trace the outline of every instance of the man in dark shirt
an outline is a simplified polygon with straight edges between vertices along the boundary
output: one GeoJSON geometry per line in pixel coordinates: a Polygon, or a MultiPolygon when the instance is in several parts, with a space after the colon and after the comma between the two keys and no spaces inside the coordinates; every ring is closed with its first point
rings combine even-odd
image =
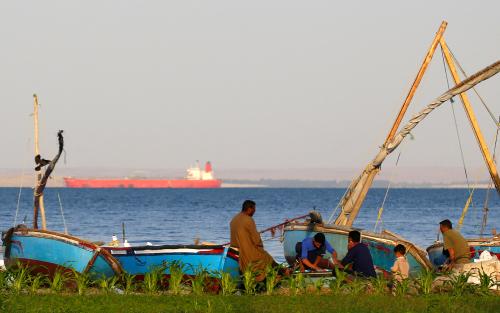
{"type": "Polygon", "coordinates": [[[361,235],[359,231],[351,231],[348,235],[348,252],[341,262],[342,266],[344,267],[349,264],[352,264],[352,271],[357,275],[365,277],[376,277],[376,273],[374,267],[372,258],[370,253],[368,247],[360,242],[361,238],[361,235]]]}

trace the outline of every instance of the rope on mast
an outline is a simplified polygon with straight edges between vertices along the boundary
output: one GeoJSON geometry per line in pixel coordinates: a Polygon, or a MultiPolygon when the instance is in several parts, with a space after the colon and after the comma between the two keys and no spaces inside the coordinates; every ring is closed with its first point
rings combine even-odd
{"type": "MultiPolygon", "coordinates": [[[[459,147],[461,155],[461,159],[463,167],[469,193],[471,193],[471,187],[470,183],[467,169],[464,155],[462,143],[457,120],[455,111],[453,106],[454,102],[453,98],[450,99],[451,105],[451,109],[456,133],[459,147]]],[[[449,79],[448,78],[448,74],[444,53],[442,48],[441,46],[441,50],[444,70],[448,89],[450,89],[449,79]]]]}
{"type": "Polygon", "coordinates": [[[68,231],[66,222],[64,214],[63,209],[61,198],[59,192],[57,194],[62,218],[64,227],[65,234],[68,234],[68,231]]]}
{"type": "MultiPolygon", "coordinates": [[[[379,223],[383,219],[381,219],[384,209],[385,205],[388,195],[391,185],[391,183],[394,177],[394,172],[391,178],[388,183],[388,184],[382,203],[380,208],[379,209],[376,222],[373,231],[376,232],[377,227],[379,223]]],[[[396,160],[395,167],[397,168],[398,166],[401,154],[401,150],[400,150],[396,160]]],[[[381,226],[382,228],[382,224],[381,222],[381,226]]]]}
{"type": "MultiPolygon", "coordinates": [[[[486,193],[485,200],[483,208],[483,216],[482,220],[480,233],[480,237],[483,237],[484,231],[486,227],[487,223],[489,210],[488,206],[490,193],[493,183],[490,179],[486,193]]],[[[499,132],[499,128],[497,128],[495,139],[493,154],[493,159],[496,164],[496,151],[498,139],[499,132]]],[[[500,122],[500,115],[499,117],[499,124],[500,122]]]]}
{"type": "MultiPolygon", "coordinates": [[[[495,115],[492,111],[478,92],[475,87],[472,87],[472,88],[474,92],[489,114],[497,129],[500,128],[500,122],[496,119],[495,115]]],[[[455,63],[466,79],[468,76],[462,67],[460,63],[453,53],[451,49],[448,44],[448,48],[453,59],[455,63]]]]}

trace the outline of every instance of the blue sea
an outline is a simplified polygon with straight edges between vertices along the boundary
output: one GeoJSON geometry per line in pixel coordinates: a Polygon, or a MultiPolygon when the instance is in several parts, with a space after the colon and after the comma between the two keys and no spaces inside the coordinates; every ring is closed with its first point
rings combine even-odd
{"type": "MultiPolygon", "coordinates": [[[[316,209],[327,221],[346,189],[303,189],[229,188],[207,190],[167,189],[86,189],[46,188],[45,201],[48,229],[64,232],[63,214],[70,234],[89,240],[109,242],[114,233],[121,238],[123,221],[125,223],[126,237],[133,244],[143,244],[147,242],[175,244],[192,244],[195,239],[223,244],[229,240],[229,220],[240,211],[242,202],[246,199],[252,199],[258,204],[254,218],[260,230],[316,209]]],[[[423,248],[433,243],[438,234],[438,222],[447,218],[456,224],[468,196],[468,191],[464,189],[391,189],[385,204],[382,219],[382,227],[403,236],[423,248]]],[[[18,200],[19,206],[16,223],[25,222],[28,226],[32,226],[32,189],[24,187],[19,195],[20,188],[0,188],[0,230],[5,230],[14,225],[18,200]]],[[[371,189],[354,226],[372,231],[383,199],[386,189],[371,189]]],[[[475,237],[479,235],[486,190],[475,190],[473,204],[469,209],[461,232],[468,236],[475,237]]],[[[491,229],[500,226],[500,199],[494,189],[490,194],[487,234],[491,234],[491,229]]],[[[265,247],[278,261],[284,261],[282,246],[279,240],[279,234],[274,238],[268,234],[263,236],[265,247]]]]}

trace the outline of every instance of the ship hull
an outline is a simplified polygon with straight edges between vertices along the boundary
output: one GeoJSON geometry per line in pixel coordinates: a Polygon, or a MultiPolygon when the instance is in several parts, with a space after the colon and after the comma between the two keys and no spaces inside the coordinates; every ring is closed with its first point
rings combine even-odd
{"type": "Polygon", "coordinates": [[[65,186],[71,188],[186,188],[197,189],[220,188],[222,181],[217,179],[209,180],[194,180],[180,179],[176,180],[154,179],[88,179],[68,178],[64,178],[65,186]]]}

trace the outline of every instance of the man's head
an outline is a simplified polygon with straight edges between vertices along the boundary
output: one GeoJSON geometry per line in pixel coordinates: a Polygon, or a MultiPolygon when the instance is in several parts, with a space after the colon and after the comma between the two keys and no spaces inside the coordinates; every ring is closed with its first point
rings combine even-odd
{"type": "Polygon", "coordinates": [[[359,243],[361,239],[361,235],[359,231],[350,231],[348,235],[348,248],[350,248],[354,246],[359,243]]]}
{"type": "Polygon", "coordinates": [[[404,245],[400,244],[396,245],[394,249],[394,253],[399,256],[404,256],[406,253],[406,249],[404,245]]]}
{"type": "Polygon", "coordinates": [[[242,205],[242,212],[251,217],[254,215],[256,208],[256,204],[254,201],[250,200],[245,200],[242,205]]]}
{"type": "Polygon", "coordinates": [[[319,248],[324,245],[325,241],[325,235],[322,233],[317,233],[313,238],[313,245],[317,248],[319,248]]]}
{"type": "Polygon", "coordinates": [[[452,229],[452,224],[450,220],[447,219],[442,221],[439,224],[440,230],[442,234],[448,230],[452,229]]]}

